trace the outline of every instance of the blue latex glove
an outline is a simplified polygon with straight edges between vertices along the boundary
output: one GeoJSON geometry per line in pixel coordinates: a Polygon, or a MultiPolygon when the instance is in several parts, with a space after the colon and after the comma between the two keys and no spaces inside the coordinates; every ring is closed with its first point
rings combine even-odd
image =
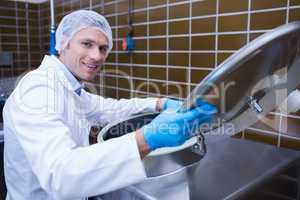
{"type": "Polygon", "coordinates": [[[164,103],[163,108],[162,110],[164,111],[168,109],[177,110],[180,108],[183,103],[182,101],[170,99],[168,97],[164,103]]]}
{"type": "Polygon", "coordinates": [[[143,127],[142,130],[145,139],[151,150],[154,150],[161,147],[170,147],[177,146],[182,144],[190,137],[191,133],[203,123],[208,122],[216,112],[216,108],[212,105],[208,103],[202,102],[203,103],[196,108],[185,112],[177,112],[174,110],[167,110],[163,112],[153,119],[152,122],[143,127]]]}

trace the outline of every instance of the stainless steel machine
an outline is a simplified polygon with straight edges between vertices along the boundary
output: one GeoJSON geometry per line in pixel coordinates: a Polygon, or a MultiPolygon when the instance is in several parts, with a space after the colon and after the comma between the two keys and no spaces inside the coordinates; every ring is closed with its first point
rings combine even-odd
{"type": "MultiPolygon", "coordinates": [[[[241,188],[254,185],[260,181],[276,172],[299,157],[299,153],[291,150],[282,149],[246,141],[239,142],[229,137],[250,126],[281,104],[286,98],[300,83],[300,22],[293,22],[279,27],[257,38],[231,56],[214,70],[203,80],[197,86],[185,100],[182,110],[192,109],[197,99],[202,98],[213,103],[218,107],[219,111],[212,121],[209,126],[199,128],[192,138],[179,147],[157,149],[151,153],[143,160],[148,179],[141,183],[104,195],[103,199],[118,199],[117,195],[134,199],[158,199],[162,200],[183,199],[226,199],[237,198],[237,194],[241,194],[241,188]],[[250,170],[246,169],[250,166],[250,170]]],[[[98,136],[98,143],[133,131],[150,122],[159,113],[147,113],[120,120],[107,125],[98,136]]]]}

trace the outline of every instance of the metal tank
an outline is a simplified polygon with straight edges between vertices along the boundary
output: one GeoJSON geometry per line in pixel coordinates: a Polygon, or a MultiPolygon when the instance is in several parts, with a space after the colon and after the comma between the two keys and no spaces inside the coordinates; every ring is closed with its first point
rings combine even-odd
{"type": "MultiPolygon", "coordinates": [[[[117,195],[131,197],[134,199],[158,199],[162,200],[181,199],[198,199],[196,183],[198,177],[192,177],[188,174],[201,164],[201,160],[206,156],[207,140],[211,143],[215,143],[226,139],[250,126],[281,104],[285,99],[300,83],[300,22],[295,22],[289,24],[283,25],[269,32],[262,35],[245,46],[222,63],[205,78],[198,85],[185,100],[182,110],[190,109],[194,106],[197,99],[202,98],[213,103],[218,107],[219,111],[211,122],[209,127],[200,127],[193,137],[181,146],[170,148],[163,148],[155,150],[143,159],[148,179],[141,183],[104,195],[105,199],[115,199],[117,195]]],[[[98,135],[98,142],[100,142],[132,132],[150,122],[159,113],[148,113],[130,117],[107,125],[98,135]]]]}

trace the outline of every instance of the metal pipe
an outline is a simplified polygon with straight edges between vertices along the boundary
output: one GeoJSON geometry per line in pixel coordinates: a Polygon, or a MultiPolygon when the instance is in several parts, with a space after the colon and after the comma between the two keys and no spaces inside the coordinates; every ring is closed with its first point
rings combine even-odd
{"type": "Polygon", "coordinates": [[[54,14],[55,16],[54,9],[55,9],[54,4],[54,0],[50,0],[50,9],[51,19],[50,36],[50,54],[52,55],[56,55],[57,53],[55,47],[55,29],[56,31],[55,23],[55,19],[54,14]]]}

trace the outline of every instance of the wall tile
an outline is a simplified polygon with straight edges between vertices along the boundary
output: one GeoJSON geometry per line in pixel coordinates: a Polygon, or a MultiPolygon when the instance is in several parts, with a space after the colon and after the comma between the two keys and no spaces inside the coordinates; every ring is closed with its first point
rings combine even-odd
{"type": "Polygon", "coordinates": [[[191,82],[194,83],[198,83],[210,73],[210,71],[206,70],[191,70],[191,82]]]}
{"type": "Polygon", "coordinates": [[[166,94],[170,95],[175,98],[185,98],[187,95],[187,89],[186,85],[180,84],[170,84],[169,82],[168,87],[168,93],[166,94]]]}
{"type": "Polygon", "coordinates": [[[145,39],[136,39],[138,40],[134,40],[134,46],[135,50],[147,50],[147,40],[145,39]]]}
{"type": "Polygon", "coordinates": [[[247,11],[248,9],[248,0],[220,0],[219,3],[219,9],[220,13],[237,12],[243,11],[247,11]]]}
{"type": "Polygon", "coordinates": [[[139,11],[141,12],[135,12],[132,14],[133,18],[132,21],[133,19],[133,23],[147,22],[147,12],[143,11],[139,11]]]}
{"type": "Polygon", "coordinates": [[[106,18],[107,20],[111,27],[112,26],[116,26],[116,17],[114,16],[110,16],[112,17],[108,17],[106,18]]]}
{"type": "Polygon", "coordinates": [[[132,76],[135,77],[147,78],[147,68],[145,67],[133,67],[132,70],[133,70],[132,72],[132,76]]]}
{"type": "Polygon", "coordinates": [[[169,25],[169,33],[170,35],[177,34],[187,34],[189,31],[189,22],[187,21],[178,21],[174,22],[170,22],[169,25]]]}
{"type": "Polygon", "coordinates": [[[139,25],[141,26],[134,26],[134,36],[147,36],[147,26],[143,25],[139,25]]]}
{"type": "Polygon", "coordinates": [[[117,16],[118,24],[119,25],[128,25],[128,14],[123,14],[125,15],[119,15],[117,16]]]}
{"type": "Polygon", "coordinates": [[[166,70],[163,66],[162,68],[150,67],[149,70],[149,78],[151,79],[155,79],[166,80],[166,70]]]}
{"type": "Polygon", "coordinates": [[[224,61],[230,56],[233,54],[231,53],[219,53],[218,56],[218,60],[217,64],[219,65],[220,64],[224,61]]]}
{"type": "Polygon", "coordinates": [[[175,38],[170,38],[169,41],[169,50],[189,50],[189,38],[187,37],[177,37],[175,38]]]}
{"type": "Polygon", "coordinates": [[[117,87],[126,89],[130,88],[131,83],[130,80],[131,79],[123,78],[117,78],[117,83],[118,83],[117,87]]]}
{"type": "Polygon", "coordinates": [[[15,6],[15,2],[11,1],[6,1],[8,0],[4,1],[0,1],[0,7],[10,8],[14,8],[15,6]]]}
{"type": "Polygon", "coordinates": [[[201,19],[194,19],[192,22],[192,33],[202,33],[215,32],[215,26],[216,18],[214,17],[209,17],[211,18],[201,19]]]}
{"type": "Polygon", "coordinates": [[[149,92],[151,92],[157,94],[159,96],[165,96],[167,94],[166,89],[166,83],[165,83],[150,81],[149,88],[149,92]]]}
{"type": "Polygon", "coordinates": [[[169,7],[169,19],[180,18],[184,18],[189,17],[189,3],[185,4],[183,4],[172,6],[169,7]]]}
{"type": "Polygon", "coordinates": [[[149,27],[149,34],[150,36],[159,35],[165,35],[166,33],[166,23],[159,23],[157,24],[150,24],[149,27]]]}
{"type": "Polygon", "coordinates": [[[237,50],[244,46],[247,42],[247,37],[244,33],[244,35],[240,35],[241,34],[237,35],[220,35],[218,38],[218,48],[222,50],[237,50]]]}
{"type": "Polygon", "coordinates": [[[290,0],[290,5],[294,6],[295,5],[300,5],[300,2],[297,0],[290,0]]]}
{"type": "Polygon", "coordinates": [[[143,53],[134,53],[132,54],[133,62],[133,63],[140,64],[146,64],[147,62],[147,54],[143,53]]]}
{"type": "Polygon", "coordinates": [[[248,130],[244,131],[245,139],[251,140],[259,142],[261,142],[273,145],[277,145],[278,140],[278,136],[275,135],[271,135],[263,132],[259,132],[255,131],[255,132],[252,130],[250,130],[246,129],[248,130]]]}
{"type": "Polygon", "coordinates": [[[289,15],[289,22],[295,21],[299,21],[300,19],[300,8],[296,8],[298,9],[291,9],[289,15]]]}
{"type": "Polygon", "coordinates": [[[150,53],[149,56],[149,64],[154,65],[165,65],[166,63],[166,56],[165,54],[157,53],[150,53]]]}
{"type": "Polygon", "coordinates": [[[279,132],[280,117],[277,115],[268,114],[253,125],[251,127],[253,128],[265,130],[272,132],[275,134],[279,132]]]}
{"type": "Polygon", "coordinates": [[[104,11],[105,15],[107,15],[112,14],[116,12],[115,9],[116,5],[115,7],[115,3],[107,5],[104,6],[104,11]]]}
{"type": "Polygon", "coordinates": [[[189,57],[187,53],[169,53],[169,65],[180,66],[188,66],[189,64],[189,57]]]}
{"type": "Polygon", "coordinates": [[[119,13],[128,12],[129,6],[129,1],[121,1],[116,3],[117,5],[117,9],[119,13]]]}
{"type": "Polygon", "coordinates": [[[254,12],[251,16],[251,30],[268,29],[272,29],[285,23],[286,17],[286,12],[284,11],[275,11],[271,12],[255,13],[254,12]]]}
{"type": "Polygon", "coordinates": [[[74,1],[72,1],[71,4],[71,10],[76,10],[80,9],[80,1],[76,0],[74,1]]]}
{"type": "Polygon", "coordinates": [[[122,90],[118,90],[118,98],[122,99],[120,98],[126,98],[127,99],[131,98],[130,93],[130,92],[122,90]]]}
{"type": "Polygon", "coordinates": [[[207,0],[209,1],[205,1],[193,2],[192,5],[192,16],[198,16],[207,15],[216,14],[216,0],[207,0]]]}
{"type": "Polygon", "coordinates": [[[175,69],[169,68],[168,71],[169,80],[171,81],[186,82],[187,78],[187,70],[185,69],[175,69]]]}
{"type": "Polygon", "coordinates": [[[166,39],[150,39],[149,42],[149,50],[166,50],[166,39]]]}
{"type": "Polygon", "coordinates": [[[165,0],[156,0],[154,1],[149,1],[149,5],[150,7],[154,6],[163,5],[167,3],[167,1],[165,0]]]}
{"type": "Polygon", "coordinates": [[[219,19],[219,26],[218,28],[219,32],[237,31],[243,31],[247,30],[247,15],[234,15],[230,16],[221,16],[219,19]]]}
{"type": "Polygon", "coordinates": [[[135,42],[135,50],[147,50],[147,40],[145,39],[136,39],[135,42]]]}
{"type": "Polygon", "coordinates": [[[291,118],[282,117],[282,123],[281,121],[282,126],[280,132],[283,134],[288,135],[299,138],[300,140],[300,119],[296,118],[291,118]]]}
{"type": "Polygon", "coordinates": [[[289,138],[282,136],[281,139],[280,146],[286,148],[288,148],[296,150],[300,150],[300,140],[297,138],[289,138]]]}
{"type": "Polygon", "coordinates": [[[118,62],[121,63],[129,63],[130,61],[130,56],[126,53],[128,52],[123,52],[125,53],[119,53],[118,56],[118,62]]]}
{"type": "Polygon", "coordinates": [[[149,21],[165,20],[166,18],[166,8],[164,7],[165,8],[160,8],[149,10],[149,21]]]}
{"type": "Polygon", "coordinates": [[[134,1],[133,2],[133,8],[136,9],[146,8],[147,6],[147,0],[136,0],[134,1]]]}
{"type": "Polygon", "coordinates": [[[139,80],[133,79],[134,85],[135,90],[146,92],[147,92],[147,87],[148,89],[147,82],[148,81],[140,80],[139,80]]]}
{"type": "Polygon", "coordinates": [[[192,50],[214,50],[215,48],[215,36],[196,36],[192,38],[192,50]]]}
{"type": "Polygon", "coordinates": [[[214,67],[215,59],[215,54],[213,53],[193,53],[191,56],[191,65],[194,67],[207,67],[212,68],[214,67]]]}
{"type": "Polygon", "coordinates": [[[285,7],[287,4],[287,0],[252,0],[251,3],[251,10],[267,9],[272,8],[285,7]]]}

